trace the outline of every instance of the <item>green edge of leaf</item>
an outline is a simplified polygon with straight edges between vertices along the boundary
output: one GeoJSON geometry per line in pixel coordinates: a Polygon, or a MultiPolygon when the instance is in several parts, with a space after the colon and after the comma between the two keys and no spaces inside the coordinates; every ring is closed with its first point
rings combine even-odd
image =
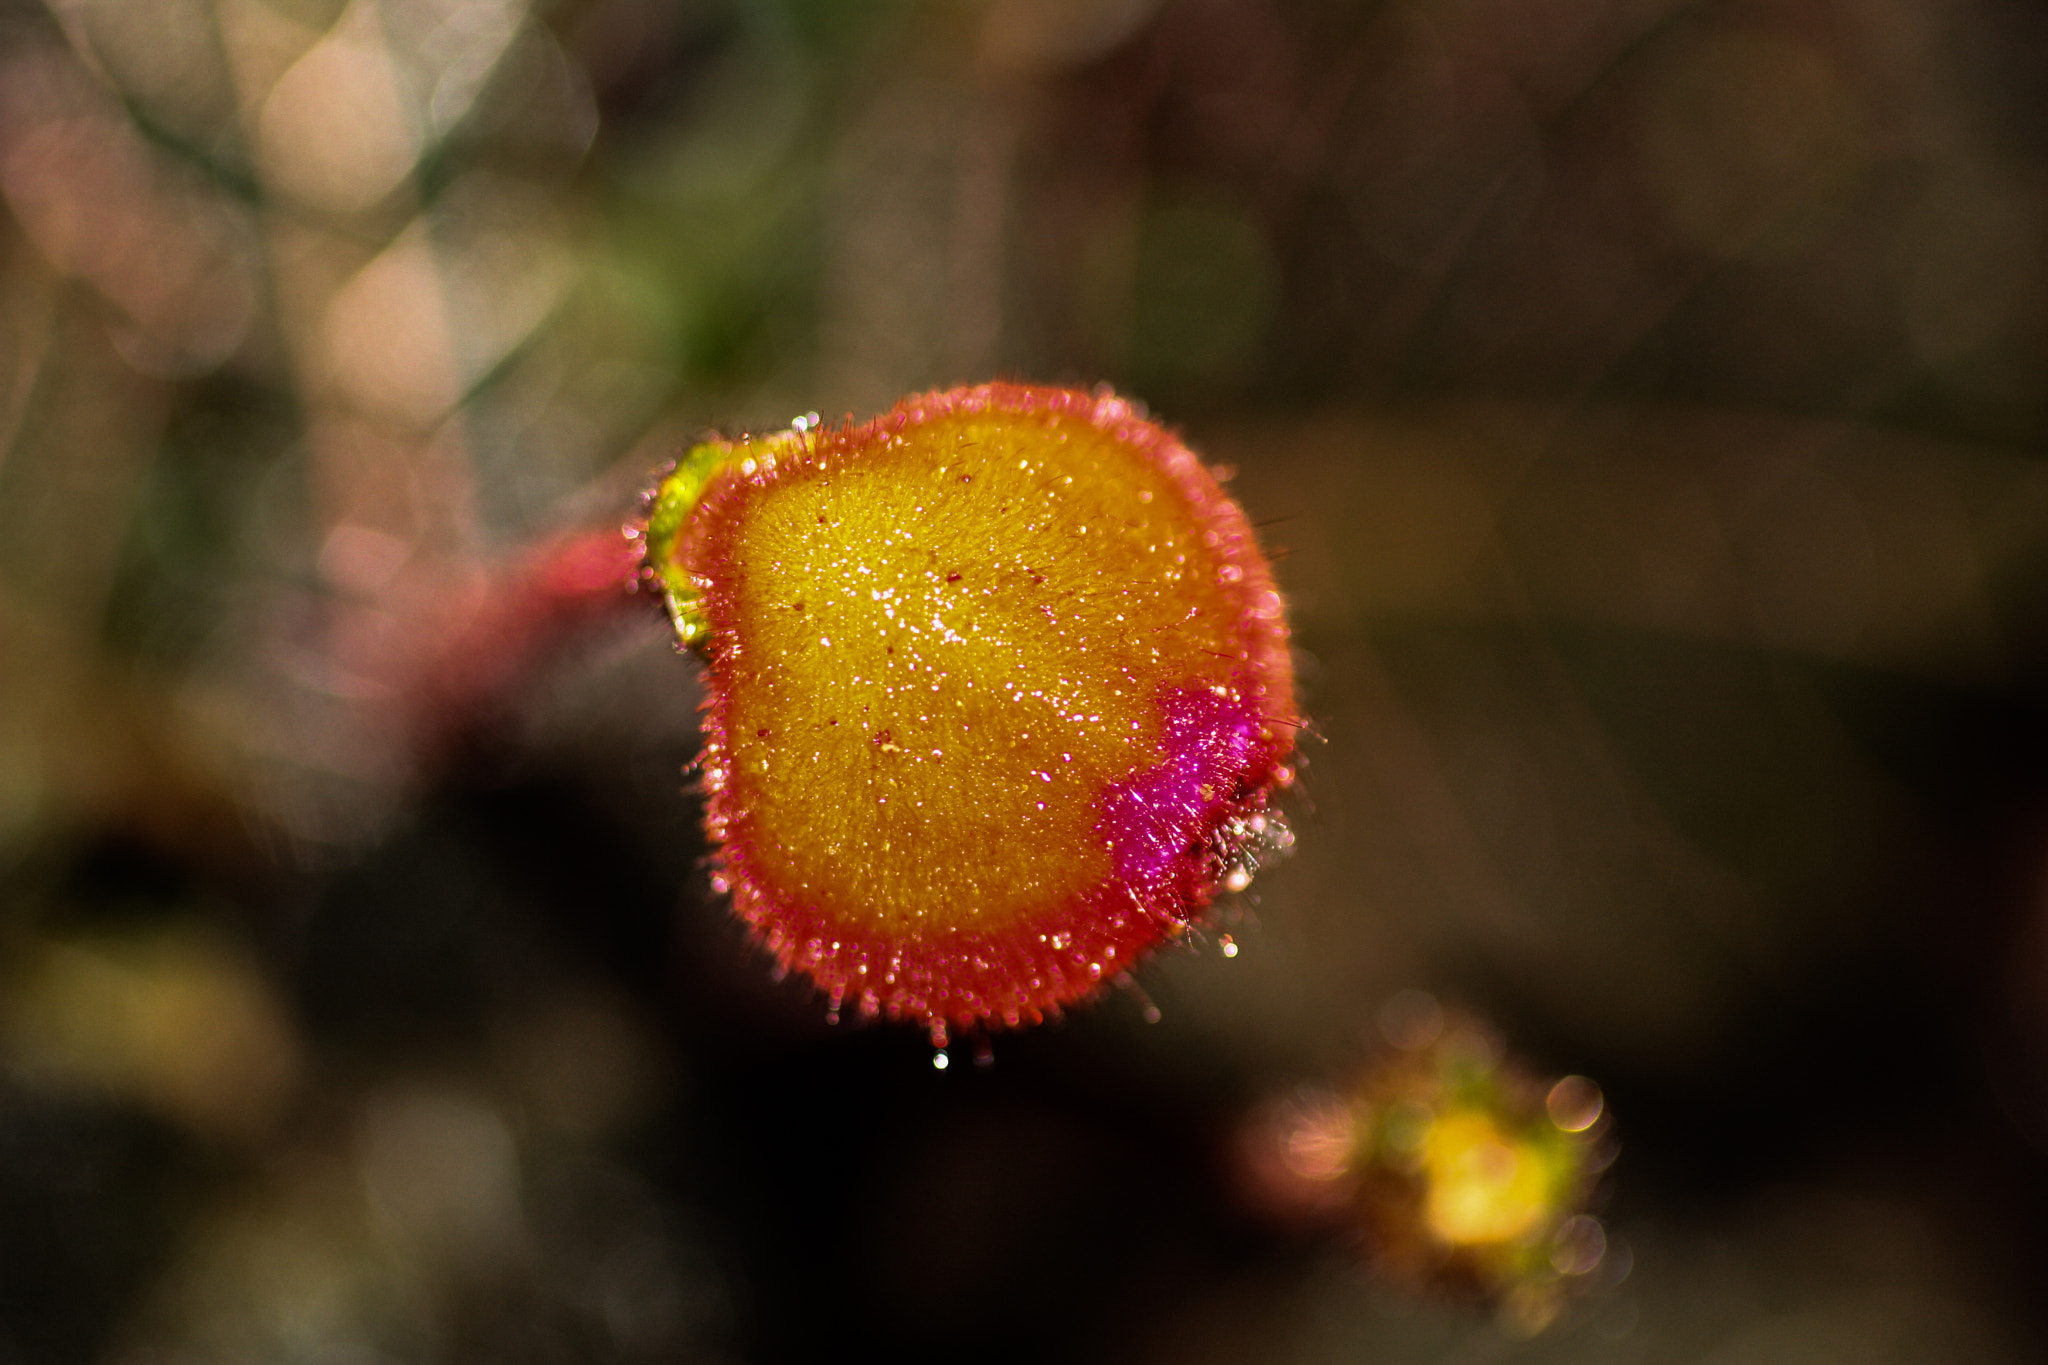
{"type": "Polygon", "coordinates": [[[693,447],[679,459],[674,469],[656,489],[647,521],[646,563],[662,586],[667,608],[680,642],[687,647],[699,644],[709,632],[708,622],[701,611],[698,587],[672,557],[677,536],[713,476],[735,457],[738,447],[725,441],[709,441],[693,447]]]}

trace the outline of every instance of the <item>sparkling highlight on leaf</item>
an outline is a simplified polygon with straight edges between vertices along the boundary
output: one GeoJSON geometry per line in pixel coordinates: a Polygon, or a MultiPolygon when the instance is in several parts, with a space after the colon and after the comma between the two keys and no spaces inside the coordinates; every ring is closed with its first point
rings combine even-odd
{"type": "Polygon", "coordinates": [[[703,773],[708,826],[735,909],[785,966],[809,975],[838,1007],[920,1021],[932,1029],[1032,1022],[1094,992],[1199,914],[1248,841],[1267,828],[1267,793],[1287,781],[1296,718],[1282,604],[1247,521],[1195,456],[1121,398],[1067,390],[995,384],[916,396],[869,423],[822,431],[808,421],[764,439],[699,446],[655,494],[647,530],[648,561],[684,640],[708,661],[703,773]]]}

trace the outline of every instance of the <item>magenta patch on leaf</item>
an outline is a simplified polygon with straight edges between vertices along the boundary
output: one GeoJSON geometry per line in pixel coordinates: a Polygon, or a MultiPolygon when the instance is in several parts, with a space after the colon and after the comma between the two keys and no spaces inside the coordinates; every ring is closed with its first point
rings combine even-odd
{"type": "Polygon", "coordinates": [[[1115,851],[1117,876],[1131,885],[1148,888],[1187,887],[1215,881],[1210,840],[1249,795],[1270,780],[1271,753],[1262,738],[1265,722],[1240,694],[1225,689],[1171,691],[1160,703],[1166,715],[1164,745],[1168,758],[1161,764],[1109,789],[1100,829],[1115,851]]]}

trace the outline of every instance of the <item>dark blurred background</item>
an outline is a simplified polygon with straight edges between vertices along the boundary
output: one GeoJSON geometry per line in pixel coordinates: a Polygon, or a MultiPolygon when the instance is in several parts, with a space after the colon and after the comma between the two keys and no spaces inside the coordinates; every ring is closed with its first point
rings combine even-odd
{"type": "Polygon", "coordinates": [[[2048,462],[2048,13],[2013,0],[54,0],[0,5],[0,1362],[901,1361],[2026,1362],[2048,1349],[2048,462]],[[619,524],[654,467],[697,433],[875,411],[911,389],[998,376],[1119,386],[1229,466],[1291,593],[1312,738],[1290,808],[1299,851],[1218,912],[1241,952],[1169,952],[1128,991],[941,1074],[914,1029],[831,1027],[800,982],[777,982],[711,894],[685,770],[694,748],[695,675],[651,616],[591,627],[434,729],[411,704],[422,669],[521,546],[565,529],[619,524]],[[1237,1132],[1263,1101],[1343,1078],[1369,1054],[1384,1001],[1416,987],[1492,1019],[1529,1067],[1598,1077],[1619,1127],[1600,1286],[1533,1340],[1471,1306],[1404,1296],[1246,1192],[1237,1132]]]}

